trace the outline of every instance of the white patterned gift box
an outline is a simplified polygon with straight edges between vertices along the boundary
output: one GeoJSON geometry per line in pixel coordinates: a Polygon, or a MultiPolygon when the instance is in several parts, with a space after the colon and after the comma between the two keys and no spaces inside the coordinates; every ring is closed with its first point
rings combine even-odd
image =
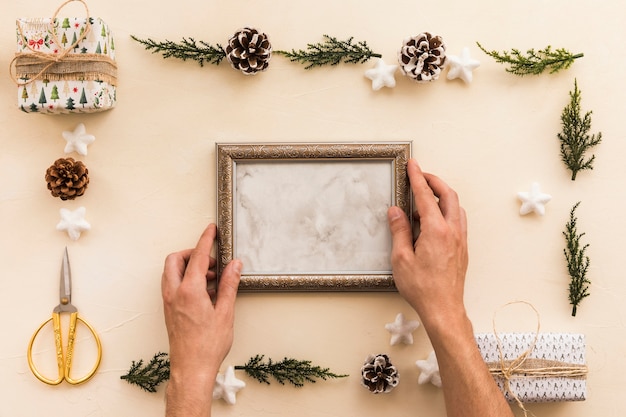
{"type": "Polygon", "coordinates": [[[509,401],[533,402],[580,401],[586,398],[586,377],[587,369],[585,359],[585,337],[581,334],[555,333],[498,333],[499,344],[494,333],[481,333],[475,335],[482,357],[487,364],[499,387],[509,401]]]}
{"type": "Polygon", "coordinates": [[[18,84],[18,106],[22,111],[53,114],[70,113],[89,113],[107,110],[113,108],[116,102],[117,70],[115,59],[115,45],[110,29],[100,18],[70,17],[18,19],[16,23],[17,41],[14,75],[18,84]]]}

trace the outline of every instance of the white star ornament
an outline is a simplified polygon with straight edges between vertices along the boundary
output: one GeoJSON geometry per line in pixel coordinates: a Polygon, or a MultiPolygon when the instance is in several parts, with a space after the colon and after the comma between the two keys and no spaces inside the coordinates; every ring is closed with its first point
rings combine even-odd
{"type": "Polygon", "coordinates": [[[541,192],[540,183],[534,182],[531,186],[531,190],[528,192],[518,192],[517,196],[521,200],[520,215],[525,215],[534,212],[543,216],[545,213],[545,204],[549,202],[552,198],[552,196],[541,192]]]}
{"type": "Polygon", "coordinates": [[[87,147],[95,141],[95,136],[86,133],[86,129],[84,124],[80,122],[73,131],[63,131],[62,134],[63,137],[67,142],[64,152],[68,154],[72,152],[76,152],[79,154],[84,156],[87,155],[87,147]]]}
{"type": "Polygon", "coordinates": [[[75,241],[79,239],[82,232],[90,230],[91,226],[85,219],[86,209],[85,207],[80,207],[74,211],[62,208],[60,210],[61,221],[57,224],[56,229],[60,231],[66,231],[71,240],[75,241]]]}
{"type": "Polygon", "coordinates": [[[396,83],[395,79],[394,74],[398,67],[398,65],[387,65],[383,60],[379,58],[374,68],[369,69],[365,71],[365,77],[372,80],[372,89],[375,91],[379,90],[383,87],[387,87],[391,88],[395,87],[396,83]]]}
{"type": "Polygon", "coordinates": [[[213,392],[213,399],[219,399],[221,398],[230,405],[236,404],[236,393],[245,387],[245,382],[236,378],[234,372],[234,366],[229,366],[224,374],[218,374],[216,378],[216,383],[213,392]]]}
{"type": "Polygon", "coordinates": [[[402,313],[399,313],[393,323],[389,323],[385,325],[385,329],[391,333],[391,339],[390,344],[395,345],[399,343],[409,344],[413,344],[413,337],[412,333],[419,327],[420,323],[417,321],[407,321],[402,313]]]}
{"type": "Polygon", "coordinates": [[[458,78],[462,79],[466,83],[471,83],[473,79],[473,73],[472,71],[480,66],[480,62],[471,58],[469,49],[468,47],[464,47],[461,52],[460,56],[452,55],[448,55],[446,61],[449,68],[447,79],[450,80],[458,78]]]}
{"type": "Polygon", "coordinates": [[[442,384],[437,359],[434,351],[431,352],[426,360],[420,360],[416,361],[416,365],[420,371],[420,375],[418,378],[418,384],[424,384],[430,382],[437,387],[441,387],[442,384]]]}

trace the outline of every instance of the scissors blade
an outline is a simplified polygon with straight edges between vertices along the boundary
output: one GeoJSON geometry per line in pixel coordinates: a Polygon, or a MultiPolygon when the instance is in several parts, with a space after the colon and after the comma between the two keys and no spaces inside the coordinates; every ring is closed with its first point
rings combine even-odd
{"type": "Polygon", "coordinates": [[[66,305],[71,304],[71,272],[70,267],[67,246],[64,252],[60,276],[60,305],[66,305]]]}

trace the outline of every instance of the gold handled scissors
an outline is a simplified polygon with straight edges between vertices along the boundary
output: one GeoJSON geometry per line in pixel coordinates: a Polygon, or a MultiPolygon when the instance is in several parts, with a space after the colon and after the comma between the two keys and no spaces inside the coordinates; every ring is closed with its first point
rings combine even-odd
{"type": "Polygon", "coordinates": [[[60,303],[53,310],[52,317],[45,321],[34,333],[28,345],[27,352],[28,363],[31,370],[35,376],[41,381],[47,384],[54,385],[58,385],[64,380],[73,385],[79,384],[84,382],[91,378],[95,373],[100,365],[102,354],[101,342],[97,334],[92,326],[78,315],[77,308],[71,304],[71,274],[67,249],[66,247],[64,254],[61,270],[60,279],[60,303]],[[72,362],[74,354],[74,347],[76,335],[76,326],[79,321],[89,329],[95,340],[97,348],[97,356],[95,364],[89,373],[80,378],[74,379],[71,375],[72,362]],[[51,379],[44,376],[37,370],[32,358],[33,343],[42,329],[52,321],[55,343],[55,351],[57,360],[58,376],[56,379],[51,379]],[[61,326],[61,313],[70,313],[67,346],[63,350],[63,338],[61,326]]]}

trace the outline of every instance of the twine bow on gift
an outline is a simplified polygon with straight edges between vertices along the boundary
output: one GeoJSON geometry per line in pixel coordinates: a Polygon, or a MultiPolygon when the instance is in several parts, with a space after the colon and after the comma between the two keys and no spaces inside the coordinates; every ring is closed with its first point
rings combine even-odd
{"type": "MultiPolygon", "coordinates": [[[[40,50],[44,43],[42,39],[36,40],[30,40],[25,44],[29,52],[18,52],[10,63],[9,70],[11,77],[18,86],[23,86],[44,78],[51,81],[72,80],[97,80],[106,82],[112,85],[117,85],[117,66],[114,60],[104,54],[72,54],[71,51],[84,40],[91,30],[90,16],[88,6],[84,0],[67,0],[58,8],[51,19],[49,32],[55,45],[59,46],[60,50],[55,53],[45,53],[40,50]],[[58,14],[62,8],[73,1],[78,1],[84,5],[87,15],[85,28],[76,41],[66,48],[61,48],[56,29],[53,25],[56,20],[58,14]]],[[[24,29],[18,19],[17,27],[21,39],[25,39],[24,29]]]]}
{"type": "Polygon", "coordinates": [[[533,305],[524,301],[517,301],[508,303],[501,307],[495,312],[492,320],[494,335],[496,340],[499,357],[499,362],[487,363],[489,371],[493,376],[501,378],[504,382],[504,389],[524,412],[524,416],[528,416],[529,411],[525,407],[519,396],[512,391],[510,387],[512,377],[530,377],[528,378],[544,377],[548,378],[555,377],[584,378],[587,374],[588,370],[586,365],[571,364],[553,360],[530,358],[529,357],[535,347],[539,337],[540,323],[540,315],[533,305]],[[535,313],[537,317],[537,328],[530,346],[516,358],[512,360],[505,360],[502,348],[502,344],[496,329],[496,314],[503,308],[516,303],[527,304],[535,313]]]}

